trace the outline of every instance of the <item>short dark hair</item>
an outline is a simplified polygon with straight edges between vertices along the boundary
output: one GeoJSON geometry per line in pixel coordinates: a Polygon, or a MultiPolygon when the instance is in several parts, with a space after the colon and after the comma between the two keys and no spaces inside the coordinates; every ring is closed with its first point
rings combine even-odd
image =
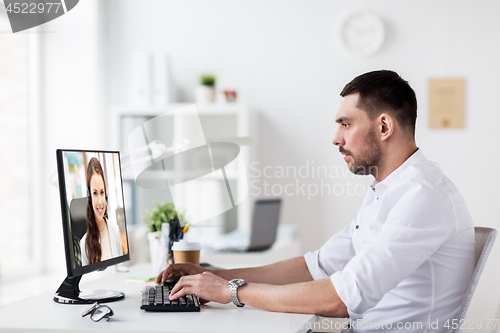
{"type": "Polygon", "coordinates": [[[409,130],[409,132],[414,138],[417,113],[417,102],[415,93],[408,83],[395,72],[387,70],[378,70],[359,75],[346,85],[340,94],[343,97],[354,94],[359,93],[359,98],[357,107],[367,112],[368,116],[372,120],[385,111],[393,115],[398,123],[403,127],[409,130]]]}

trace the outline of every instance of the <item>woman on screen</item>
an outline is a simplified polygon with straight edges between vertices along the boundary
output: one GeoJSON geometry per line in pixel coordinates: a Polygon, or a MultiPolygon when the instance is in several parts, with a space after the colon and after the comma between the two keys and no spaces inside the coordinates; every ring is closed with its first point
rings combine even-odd
{"type": "Polygon", "coordinates": [[[107,194],[103,170],[98,159],[94,157],[88,162],[87,173],[87,193],[88,197],[87,208],[87,231],[80,241],[80,245],[82,256],[82,266],[95,263],[122,255],[123,255],[118,226],[107,222],[107,194]]]}

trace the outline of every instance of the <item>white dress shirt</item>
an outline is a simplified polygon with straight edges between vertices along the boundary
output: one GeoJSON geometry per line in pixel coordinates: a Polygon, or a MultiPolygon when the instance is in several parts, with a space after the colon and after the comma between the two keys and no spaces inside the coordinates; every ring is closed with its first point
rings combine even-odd
{"type": "Polygon", "coordinates": [[[361,207],[352,223],[331,238],[317,251],[304,255],[307,266],[314,280],[330,278],[339,296],[347,308],[353,325],[351,332],[381,332],[388,329],[407,332],[446,332],[445,324],[448,319],[455,318],[474,269],[475,240],[473,223],[466,204],[458,190],[444,174],[436,163],[428,161],[419,149],[399,167],[381,182],[373,181],[361,207]]]}

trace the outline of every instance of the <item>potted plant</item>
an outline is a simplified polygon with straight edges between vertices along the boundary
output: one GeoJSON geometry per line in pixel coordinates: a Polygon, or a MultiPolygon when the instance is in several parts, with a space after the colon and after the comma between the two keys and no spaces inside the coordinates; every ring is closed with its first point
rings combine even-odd
{"type": "Polygon", "coordinates": [[[200,76],[200,84],[196,87],[195,92],[195,102],[198,104],[206,104],[213,103],[215,99],[215,91],[216,77],[215,75],[206,73],[200,76]]]}
{"type": "MultiPolygon", "coordinates": [[[[179,220],[182,227],[188,224],[187,223],[184,210],[176,210],[173,203],[164,201],[161,205],[155,201],[156,209],[147,209],[144,220],[149,230],[148,238],[150,246],[150,251],[153,273],[157,274],[166,267],[167,261],[167,255],[169,251],[168,247],[169,241],[168,239],[162,239],[162,226],[164,223],[168,223],[172,220],[179,220]]],[[[168,233],[167,236],[163,238],[168,238],[168,233]]]]}
{"type": "Polygon", "coordinates": [[[188,223],[185,219],[185,211],[181,210],[178,212],[175,208],[174,204],[170,202],[165,201],[161,204],[155,202],[156,208],[152,210],[148,208],[146,210],[146,214],[144,220],[150,232],[153,233],[161,232],[161,228],[163,223],[167,223],[171,220],[179,220],[182,226],[188,223]]]}

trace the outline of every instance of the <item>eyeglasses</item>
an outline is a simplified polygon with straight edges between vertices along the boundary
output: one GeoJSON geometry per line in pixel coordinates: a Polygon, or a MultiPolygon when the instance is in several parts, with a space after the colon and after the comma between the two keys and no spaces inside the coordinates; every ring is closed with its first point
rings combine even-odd
{"type": "Polygon", "coordinates": [[[87,309],[82,313],[82,317],[84,317],[90,314],[90,318],[95,322],[98,322],[104,318],[106,318],[108,322],[109,321],[111,316],[114,314],[110,307],[106,305],[102,305],[97,302],[95,302],[87,309]]]}

